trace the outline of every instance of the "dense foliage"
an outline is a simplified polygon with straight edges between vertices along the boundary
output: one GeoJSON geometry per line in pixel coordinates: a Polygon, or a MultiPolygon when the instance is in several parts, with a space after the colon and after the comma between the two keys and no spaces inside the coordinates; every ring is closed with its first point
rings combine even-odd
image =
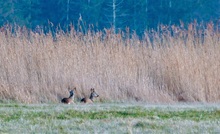
{"type": "Polygon", "coordinates": [[[129,27],[131,31],[135,30],[139,35],[143,33],[143,31],[147,29],[156,28],[160,24],[172,25],[173,24],[177,25],[182,21],[185,23],[191,22],[195,20],[199,22],[207,22],[212,21],[216,24],[220,14],[220,7],[219,9],[220,1],[218,0],[137,0],[69,0],[4,0],[0,0],[0,26],[9,23],[13,25],[16,24],[21,26],[25,26],[32,29],[36,29],[37,26],[43,27],[47,27],[49,26],[54,28],[58,26],[62,28],[66,28],[69,24],[73,24],[77,28],[81,28],[81,30],[86,30],[90,28],[97,30],[101,30],[104,28],[108,28],[112,27],[115,31],[119,30],[123,30],[129,27]],[[82,27],[77,27],[80,25],[82,27]]]}

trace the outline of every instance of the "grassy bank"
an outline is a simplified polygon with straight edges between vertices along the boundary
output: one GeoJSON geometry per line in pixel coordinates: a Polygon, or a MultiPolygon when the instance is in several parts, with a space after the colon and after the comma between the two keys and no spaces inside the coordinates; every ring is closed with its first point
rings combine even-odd
{"type": "Polygon", "coordinates": [[[219,133],[220,131],[219,125],[220,113],[220,108],[216,105],[171,105],[147,105],[135,103],[133,104],[112,104],[80,105],[63,105],[59,104],[35,105],[13,104],[0,104],[0,132],[3,133],[52,133],[115,133],[153,133],[219,133]]]}
{"type": "Polygon", "coordinates": [[[55,41],[51,34],[44,35],[31,32],[29,34],[21,30],[14,34],[9,32],[0,32],[0,99],[3,101],[11,100],[16,102],[31,103],[58,103],[62,97],[68,96],[67,87],[76,87],[78,91],[75,99],[89,95],[90,88],[95,88],[100,95],[99,101],[103,102],[116,101],[139,101],[159,103],[166,103],[183,101],[190,102],[220,102],[220,86],[220,46],[219,33],[214,31],[211,24],[201,31],[192,23],[186,30],[179,27],[174,27],[170,30],[165,27],[161,27],[160,31],[146,32],[145,36],[141,39],[136,36],[128,37],[125,33],[115,34],[110,31],[102,32],[90,32],[83,34],[72,29],[69,34],[65,34],[58,30],[55,41]]]}

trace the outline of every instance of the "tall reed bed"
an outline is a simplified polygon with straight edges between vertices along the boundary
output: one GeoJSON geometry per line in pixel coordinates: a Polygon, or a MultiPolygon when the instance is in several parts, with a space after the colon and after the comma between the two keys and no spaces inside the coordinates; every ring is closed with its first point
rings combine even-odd
{"type": "Polygon", "coordinates": [[[88,96],[91,88],[95,88],[97,92],[100,96],[99,101],[138,101],[160,103],[167,103],[183,101],[188,102],[220,102],[220,36],[219,32],[213,30],[213,26],[211,24],[202,30],[196,29],[194,24],[190,24],[186,29],[179,27],[173,27],[170,29],[164,26],[157,31],[152,31],[146,32],[144,37],[140,40],[135,34],[130,37],[125,33],[115,34],[109,30],[102,32],[97,32],[89,31],[85,35],[72,29],[68,34],[61,31],[56,32],[56,41],[51,34],[43,34],[20,32],[12,33],[8,30],[4,31],[0,33],[0,100],[11,100],[26,103],[58,103],[62,97],[68,96],[67,87],[77,87],[77,93],[76,100],[84,96],[88,96]]]}

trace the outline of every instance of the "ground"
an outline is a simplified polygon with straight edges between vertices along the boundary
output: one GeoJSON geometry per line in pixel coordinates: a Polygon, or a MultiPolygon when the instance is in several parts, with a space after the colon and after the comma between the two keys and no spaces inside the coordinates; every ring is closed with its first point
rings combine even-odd
{"type": "Polygon", "coordinates": [[[97,103],[88,105],[84,104],[73,104],[69,105],[59,104],[26,104],[8,103],[6,104],[0,104],[0,133],[75,133],[146,133],[180,133],[184,134],[189,133],[220,133],[220,105],[214,104],[169,104],[163,105],[155,104],[157,105],[142,103],[97,103]]]}

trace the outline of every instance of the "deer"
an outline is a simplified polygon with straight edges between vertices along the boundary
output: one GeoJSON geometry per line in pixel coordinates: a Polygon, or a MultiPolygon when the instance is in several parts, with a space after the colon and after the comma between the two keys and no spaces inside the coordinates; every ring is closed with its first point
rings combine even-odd
{"type": "Polygon", "coordinates": [[[74,90],[69,90],[71,89],[69,88],[68,87],[70,96],[67,98],[63,98],[61,101],[62,103],[67,104],[74,103],[74,94],[76,93],[74,93],[76,90],[76,88],[72,89],[74,90]]]}
{"type": "Polygon", "coordinates": [[[98,97],[100,96],[96,93],[94,88],[91,88],[91,93],[89,98],[87,97],[81,99],[81,102],[89,104],[92,104],[93,102],[94,97],[98,97]]]}

